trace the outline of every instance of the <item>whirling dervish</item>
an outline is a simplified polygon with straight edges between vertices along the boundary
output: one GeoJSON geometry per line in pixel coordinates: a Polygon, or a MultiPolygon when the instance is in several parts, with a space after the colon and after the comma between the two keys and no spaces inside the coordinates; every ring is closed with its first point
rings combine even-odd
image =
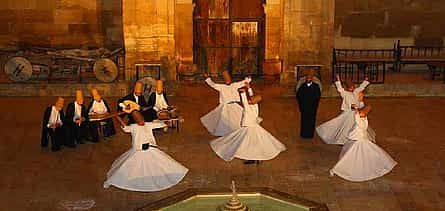
{"type": "Polygon", "coordinates": [[[239,95],[237,90],[242,87],[247,83],[250,83],[251,79],[247,77],[242,81],[232,83],[232,80],[228,71],[224,71],[222,74],[225,82],[225,84],[217,84],[212,81],[210,77],[207,74],[203,74],[206,79],[205,82],[214,89],[219,92],[219,105],[214,109],[210,112],[201,118],[201,122],[212,135],[217,136],[223,136],[235,130],[240,128],[240,125],[242,113],[242,107],[238,103],[240,100],[239,95]]]}
{"type": "Polygon", "coordinates": [[[367,116],[371,109],[371,105],[366,105],[363,109],[359,110],[357,106],[354,106],[355,111],[354,112],[355,125],[353,130],[349,133],[348,137],[349,141],[345,143],[342,149],[339,160],[332,170],[330,172],[331,176],[337,175],[347,180],[357,182],[371,180],[382,176],[390,172],[397,163],[382,149],[377,145],[371,141],[368,131],[368,120],[367,116]]]}
{"type": "MultiPolygon", "coordinates": [[[[258,117],[259,115],[259,109],[258,104],[262,98],[258,95],[248,98],[246,94],[247,88],[241,88],[240,90],[241,100],[243,107],[242,119],[240,128],[224,136],[211,141],[210,145],[217,155],[226,161],[231,161],[234,157],[246,160],[245,164],[254,163],[251,161],[258,162],[261,160],[269,160],[275,158],[278,154],[287,148],[271,134],[259,125],[262,119],[258,117]]],[[[248,83],[246,87],[249,87],[248,83]]]]}
{"type": "Polygon", "coordinates": [[[324,142],[328,144],[335,144],[342,145],[348,141],[348,134],[352,129],[354,125],[354,113],[353,106],[364,106],[364,103],[360,104],[359,99],[359,93],[361,92],[370,84],[367,77],[365,79],[357,89],[352,82],[348,81],[346,83],[346,91],[342,86],[338,73],[336,76],[337,80],[335,83],[337,90],[342,98],[342,102],[341,109],[342,113],[336,117],[322,124],[316,128],[317,133],[324,142]]]}
{"type": "Polygon", "coordinates": [[[123,131],[127,133],[131,133],[132,139],[132,148],[115,160],[107,174],[107,179],[104,183],[104,188],[108,188],[112,185],[119,188],[134,191],[141,191],[148,192],[164,190],[173,186],[181,181],[188,171],[188,169],[176,161],[158,148],[152,131],[153,129],[166,127],[167,125],[161,122],[144,122],[144,118],[142,114],[134,110],[131,114],[136,123],[127,126],[119,116],[116,117],[122,126],[123,131]]]}

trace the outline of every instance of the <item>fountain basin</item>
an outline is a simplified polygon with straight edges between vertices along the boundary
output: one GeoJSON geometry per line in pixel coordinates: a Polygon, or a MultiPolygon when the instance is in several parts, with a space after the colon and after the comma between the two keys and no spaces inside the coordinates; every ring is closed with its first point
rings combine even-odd
{"type": "MultiPolygon", "coordinates": [[[[253,211],[328,211],[327,205],[318,203],[285,193],[268,188],[253,188],[249,189],[238,189],[238,198],[253,211]]],[[[216,211],[221,204],[223,204],[229,200],[232,195],[230,190],[191,189],[185,191],[165,198],[159,201],[150,204],[138,209],[139,210],[179,211],[216,211]]]]}

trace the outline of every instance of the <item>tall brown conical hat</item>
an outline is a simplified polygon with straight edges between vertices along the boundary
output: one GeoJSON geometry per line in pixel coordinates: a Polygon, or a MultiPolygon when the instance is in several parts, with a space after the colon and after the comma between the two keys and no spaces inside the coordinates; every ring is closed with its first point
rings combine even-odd
{"type": "Polygon", "coordinates": [[[367,116],[372,109],[372,106],[369,104],[367,105],[363,108],[361,110],[359,110],[367,116]]]}
{"type": "Polygon", "coordinates": [[[142,114],[138,111],[135,111],[131,112],[131,115],[136,122],[138,122],[138,120],[144,120],[144,118],[142,114]]]}
{"type": "Polygon", "coordinates": [[[99,101],[101,100],[101,96],[96,88],[94,88],[91,90],[91,94],[93,98],[95,101],[99,101]]]}
{"type": "Polygon", "coordinates": [[[230,73],[226,70],[222,72],[222,75],[225,82],[226,82],[230,81],[231,83],[231,78],[230,73]]]}
{"type": "Polygon", "coordinates": [[[78,104],[83,104],[84,99],[82,90],[76,90],[75,93],[75,98],[76,102],[80,103],[78,104]]]}
{"type": "Polygon", "coordinates": [[[63,109],[64,103],[64,98],[60,97],[58,97],[56,102],[55,104],[55,108],[60,111],[61,110],[63,109]]]}
{"type": "Polygon", "coordinates": [[[353,86],[355,86],[355,84],[349,79],[345,81],[345,85],[347,89],[348,89],[353,86]]]}
{"type": "Polygon", "coordinates": [[[360,103],[361,102],[364,100],[364,94],[362,91],[358,93],[360,103]]]}
{"type": "Polygon", "coordinates": [[[141,81],[137,81],[135,84],[134,88],[134,92],[137,92],[142,93],[143,87],[143,83],[141,81]]]}
{"type": "Polygon", "coordinates": [[[158,92],[162,92],[163,90],[163,81],[161,80],[157,80],[156,83],[156,91],[158,92]]]}

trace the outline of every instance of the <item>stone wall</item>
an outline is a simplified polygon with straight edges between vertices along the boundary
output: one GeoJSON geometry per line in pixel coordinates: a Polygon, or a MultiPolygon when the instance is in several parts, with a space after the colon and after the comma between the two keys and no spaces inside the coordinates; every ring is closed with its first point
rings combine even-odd
{"type": "Polygon", "coordinates": [[[78,47],[82,45],[97,46],[102,46],[101,21],[101,6],[100,1],[92,0],[3,0],[0,6],[0,47],[22,44],[26,44],[35,46],[54,47],[78,47]]]}
{"type": "Polygon", "coordinates": [[[401,1],[385,0],[335,0],[335,28],[336,32],[335,41],[335,46],[339,48],[392,48],[393,44],[396,40],[401,39],[403,44],[422,45],[442,45],[445,34],[445,19],[443,18],[445,14],[445,1],[441,0],[405,0],[401,1]]]}
{"type": "Polygon", "coordinates": [[[23,45],[32,46],[63,48],[78,48],[83,46],[96,47],[106,47],[110,49],[114,49],[123,46],[122,23],[122,0],[3,0],[0,6],[0,47],[23,45]]]}
{"type": "Polygon", "coordinates": [[[101,12],[102,10],[101,17],[103,40],[104,47],[110,49],[114,49],[119,48],[124,46],[123,37],[122,9],[122,0],[101,0],[101,12]]]}

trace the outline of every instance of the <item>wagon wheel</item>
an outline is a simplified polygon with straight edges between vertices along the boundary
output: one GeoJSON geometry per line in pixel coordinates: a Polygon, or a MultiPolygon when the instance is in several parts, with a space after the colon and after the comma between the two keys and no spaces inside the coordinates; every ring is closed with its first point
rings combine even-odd
{"type": "Polygon", "coordinates": [[[99,81],[106,82],[111,82],[115,80],[117,78],[118,74],[118,70],[116,65],[112,60],[105,58],[96,61],[93,67],[93,71],[95,75],[95,76],[99,81]]]}
{"type": "Polygon", "coordinates": [[[155,91],[156,89],[156,80],[153,78],[148,76],[140,79],[139,81],[142,82],[143,86],[143,92],[142,94],[146,100],[148,100],[151,93],[155,91]]]}
{"type": "Polygon", "coordinates": [[[30,79],[32,75],[32,65],[26,58],[22,57],[13,57],[7,61],[4,66],[4,70],[7,75],[9,75],[10,80],[18,82],[26,81],[30,79]]]}

